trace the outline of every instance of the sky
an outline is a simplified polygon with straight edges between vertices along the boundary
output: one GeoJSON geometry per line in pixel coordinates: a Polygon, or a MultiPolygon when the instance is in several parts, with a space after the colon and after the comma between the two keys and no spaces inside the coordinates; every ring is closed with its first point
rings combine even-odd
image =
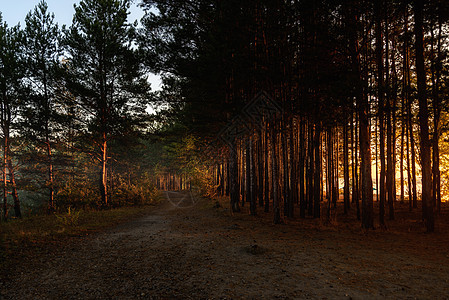
{"type": "MultiPolygon", "coordinates": [[[[40,0],[0,0],[0,10],[3,16],[3,20],[7,22],[9,26],[13,26],[20,22],[23,27],[24,24],[24,20],[27,13],[34,8],[34,6],[38,4],[40,0]]],[[[56,22],[60,25],[65,24],[69,26],[71,23],[74,12],[74,4],[78,4],[81,0],[46,0],[50,12],[54,12],[56,22]]],[[[131,13],[129,17],[130,22],[142,17],[144,13],[142,9],[138,7],[136,3],[141,1],[134,0],[131,9],[131,13]]]]}
{"type": "MultiPolygon", "coordinates": [[[[22,29],[24,26],[24,21],[26,16],[29,11],[33,10],[40,0],[0,0],[0,12],[2,13],[3,21],[7,23],[10,27],[20,23],[22,29]]],[[[74,4],[79,4],[80,0],[46,0],[49,11],[55,13],[55,21],[61,26],[64,24],[70,27],[74,11],[74,4]]],[[[144,13],[144,11],[136,5],[141,1],[137,0],[134,0],[130,9],[129,21],[140,20],[144,13]]],[[[160,89],[160,80],[159,76],[150,73],[149,80],[154,91],[160,89]]]]}

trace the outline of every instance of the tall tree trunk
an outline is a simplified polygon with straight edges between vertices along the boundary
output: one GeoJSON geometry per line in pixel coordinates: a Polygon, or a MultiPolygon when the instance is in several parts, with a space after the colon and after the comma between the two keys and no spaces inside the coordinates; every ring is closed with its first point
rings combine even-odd
{"type": "Polygon", "coordinates": [[[334,152],[333,145],[334,147],[333,138],[333,130],[330,126],[327,131],[327,169],[326,173],[327,177],[327,199],[328,201],[327,206],[327,210],[326,221],[330,223],[331,203],[333,198],[334,190],[334,182],[335,184],[334,177],[333,167],[334,163],[334,152]]]}
{"type": "Polygon", "coordinates": [[[102,203],[103,207],[108,205],[108,201],[107,180],[107,145],[106,134],[103,134],[102,148],[101,159],[100,189],[102,203]]]}
{"type": "Polygon", "coordinates": [[[302,116],[300,120],[300,124],[299,149],[299,196],[300,212],[300,216],[301,218],[305,218],[306,214],[306,210],[305,187],[305,151],[305,122],[303,117],[302,116]]]}
{"type": "Polygon", "coordinates": [[[355,190],[353,192],[353,200],[355,197],[357,220],[361,220],[360,207],[359,201],[360,199],[359,177],[358,175],[359,163],[358,154],[359,146],[358,148],[359,142],[358,143],[359,137],[358,131],[359,126],[359,122],[358,113],[355,113],[355,128],[354,137],[355,135],[354,146],[355,150],[354,155],[354,167],[353,171],[354,177],[353,179],[355,183],[354,186],[355,186],[355,190]]]}
{"type": "Polygon", "coordinates": [[[386,76],[385,82],[386,98],[385,102],[386,120],[387,133],[386,135],[387,155],[386,188],[388,197],[389,215],[389,220],[394,220],[394,197],[393,193],[394,185],[394,180],[393,180],[395,171],[394,167],[393,156],[393,141],[394,139],[392,129],[392,114],[390,80],[390,74],[389,45],[389,38],[388,15],[388,7],[384,8],[385,14],[385,78],[386,76]]]}
{"type": "Polygon", "coordinates": [[[334,129],[335,133],[333,135],[333,139],[334,147],[335,151],[333,151],[334,158],[334,162],[333,167],[334,177],[332,197],[332,202],[335,209],[337,206],[337,202],[339,198],[339,174],[338,170],[339,164],[339,136],[338,127],[334,129]]]}
{"type": "Polygon", "coordinates": [[[47,147],[47,156],[48,162],[47,166],[48,176],[48,207],[49,211],[55,211],[56,208],[55,203],[55,191],[54,187],[53,168],[53,158],[49,136],[47,135],[45,143],[46,143],[47,147]]]}
{"type": "Polygon", "coordinates": [[[17,187],[15,178],[15,174],[10,154],[9,152],[8,159],[8,167],[10,183],[12,191],[11,192],[14,204],[14,208],[15,216],[16,218],[20,218],[22,217],[21,210],[21,206],[17,190],[17,187]]]}
{"type": "Polygon", "coordinates": [[[360,184],[362,203],[362,227],[367,229],[374,228],[373,205],[373,194],[372,175],[371,170],[372,166],[371,161],[371,148],[370,141],[371,137],[370,130],[370,122],[369,118],[370,112],[370,106],[367,94],[367,82],[368,78],[365,69],[362,74],[359,50],[357,39],[354,43],[354,48],[356,55],[353,54],[353,62],[358,80],[356,98],[360,124],[359,127],[360,148],[361,168],[360,172],[361,178],[361,186],[360,184]]]}
{"type": "MultiPolygon", "coordinates": [[[[403,49],[403,75],[402,73],[403,81],[402,120],[402,130],[405,131],[406,144],[407,170],[407,182],[409,202],[409,210],[411,211],[413,207],[412,196],[412,181],[411,162],[410,164],[411,157],[411,153],[410,139],[411,131],[409,125],[409,119],[411,120],[409,113],[410,101],[409,92],[410,88],[409,83],[409,57],[408,40],[404,38],[403,49]]],[[[404,24],[403,28],[404,36],[408,36],[408,6],[404,5],[404,24]]]]}
{"type": "Polygon", "coordinates": [[[309,120],[308,125],[308,129],[309,133],[308,138],[308,159],[307,180],[307,192],[308,210],[308,214],[309,216],[313,216],[313,207],[314,203],[313,198],[313,187],[314,179],[313,181],[315,169],[314,168],[314,140],[313,138],[314,134],[313,123],[309,120]]]}
{"type": "Polygon", "coordinates": [[[282,121],[281,140],[282,157],[283,183],[283,187],[284,209],[284,216],[290,217],[289,216],[289,212],[290,200],[291,200],[289,181],[290,183],[289,172],[288,152],[287,135],[286,137],[287,129],[286,131],[287,124],[284,116],[282,121]]]}
{"type": "Polygon", "coordinates": [[[375,4],[376,32],[375,31],[376,39],[376,59],[377,69],[378,97],[378,111],[379,125],[380,139],[379,143],[380,153],[380,172],[379,185],[380,189],[379,214],[379,221],[381,226],[385,225],[384,217],[385,215],[385,202],[386,198],[385,181],[386,177],[385,168],[385,143],[384,120],[384,98],[383,51],[382,28],[382,4],[383,0],[376,0],[375,4]]]}
{"type": "Polygon", "coordinates": [[[255,162],[254,147],[254,143],[253,141],[254,137],[252,135],[249,140],[249,151],[250,161],[249,159],[250,165],[249,163],[250,171],[250,196],[251,194],[250,201],[250,214],[253,216],[257,215],[256,214],[257,207],[256,200],[256,181],[255,162]]]}
{"type": "Polygon", "coordinates": [[[417,192],[416,159],[415,138],[414,134],[412,121],[411,100],[409,100],[408,109],[408,125],[410,140],[411,156],[412,184],[412,196],[413,208],[417,208],[417,192]]]}
{"type": "Polygon", "coordinates": [[[375,133],[375,171],[376,191],[376,202],[379,202],[379,158],[378,151],[379,145],[378,141],[379,135],[378,130],[379,132],[379,122],[378,118],[376,118],[375,133]]]}
{"type": "Polygon", "coordinates": [[[8,199],[7,178],[7,157],[8,141],[8,137],[6,133],[8,129],[6,128],[5,123],[5,106],[3,102],[2,106],[3,110],[1,113],[2,113],[2,124],[4,136],[3,143],[3,167],[2,165],[3,172],[3,176],[2,180],[3,184],[2,189],[3,187],[3,219],[6,221],[8,218],[8,199]]]}
{"type": "Polygon", "coordinates": [[[265,203],[264,212],[269,212],[270,195],[269,180],[269,143],[270,145],[269,140],[268,122],[266,122],[265,135],[264,151],[265,157],[265,163],[264,167],[265,175],[265,196],[264,194],[265,199],[265,203]]]}
{"type": "Polygon", "coordinates": [[[412,200],[412,192],[411,173],[411,166],[410,161],[411,157],[410,150],[410,140],[409,136],[410,136],[408,124],[407,123],[404,129],[406,129],[406,146],[407,166],[407,182],[409,202],[409,209],[411,212],[413,207],[412,200]]]}
{"type": "Polygon", "coordinates": [[[246,187],[246,202],[252,202],[252,193],[251,189],[252,185],[251,179],[251,147],[250,145],[251,143],[249,138],[246,142],[245,158],[246,162],[245,168],[246,167],[245,171],[246,173],[245,177],[246,187]]]}
{"type": "Polygon", "coordinates": [[[319,120],[315,125],[314,149],[315,155],[314,160],[315,164],[314,171],[314,209],[313,218],[320,218],[320,205],[321,199],[320,195],[321,195],[320,191],[321,187],[320,180],[321,182],[321,158],[320,154],[321,134],[321,126],[319,120]]]}
{"type": "Polygon", "coordinates": [[[239,196],[240,191],[238,178],[239,178],[238,164],[237,155],[237,151],[238,151],[235,139],[233,139],[232,144],[229,148],[229,157],[230,179],[230,204],[232,212],[240,212],[239,201],[240,197],[239,196]]]}
{"type": "Polygon", "coordinates": [[[404,154],[405,134],[406,130],[405,123],[405,104],[406,102],[404,92],[405,88],[405,84],[403,84],[403,92],[401,108],[401,132],[400,153],[400,202],[404,204],[405,198],[405,188],[404,169],[404,154]]]}
{"type": "Polygon", "coordinates": [[[272,141],[271,145],[272,147],[271,152],[272,158],[271,156],[272,162],[272,177],[273,203],[273,207],[274,213],[273,220],[274,224],[278,224],[281,222],[280,213],[279,201],[278,190],[278,163],[277,150],[276,152],[277,146],[277,135],[276,128],[275,123],[276,125],[276,119],[271,123],[273,124],[272,129],[272,135],[271,133],[272,141]]]}
{"type": "Polygon", "coordinates": [[[418,95],[419,111],[418,117],[420,130],[420,152],[422,168],[422,199],[423,209],[426,226],[428,232],[434,232],[434,209],[432,200],[431,156],[431,145],[429,137],[429,126],[428,122],[429,118],[428,105],[426,93],[426,76],[424,64],[423,27],[423,20],[424,0],[415,0],[414,3],[415,29],[414,27],[415,35],[416,64],[418,95]]]}
{"type": "Polygon", "coordinates": [[[439,149],[440,125],[441,103],[439,95],[440,93],[440,82],[441,48],[441,34],[442,30],[441,13],[439,8],[438,26],[437,49],[437,53],[435,58],[433,25],[431,29],[432,37],[432,87],[433,109],[433,124],[434,130],[432,140],[432,149],[433,153],[432,160],[432,173],[433,177],[432,192],[432,201],[436,207],[439,213],[441,209],[441,193],[440,166],[439,149]]]}
{"type": "Polygon", "coordinates": [[[344,213],[347,214],[349,210],[350,206],[350,198],[349,200],[350,195],[349,184],[350,186],[349,179],[349,148],[348,127],[348,122],[346,112],[345,115],[345,119],[343,129],[343,155],[344,177],[344,213]]]}
{"type": "Polygon", "coordinates": [[[297,181],[296,168],[295,151],[294,143],[295,145],[294,136],[294,130],[293,117],[290,117],[289,136],[290,171],[290,189],[289,198],[288,217],[294,217],[294,203],[297,203],[297,195],[298,197],[297,188],[297,181]]]}
{"type": "Polygon", "coordinates": [[[48,206],[47,208],[48,212],[55,212],[54,193],[54,189],[53,166],[53,161],[51,145],[50,140],[50,125],[49,127],[50,119],[50,113],[51,115],[50,109],[51,105],[48,90],[48,86],[47,71],[44,65],[43,74],[43,83],[44,87],[45,107],[45,143],[47,154],[47,159],[48,189],[49,193],[48,198],[48,206]]]}
{"type": "Polygon", "coordinates": [[[259,206],[262,207],[264,206],[264,170],[263,165],[264,167],[263,156],[263,140],[262,131],[260,130],[258,131],[257,150],[257,156],[258,184],[258,194],[259,206]]]}
{"type": "Polygon", "coordinates": [[[360,106],[360,143],[361,165],[361,179],[362,201],[362,226],[365,228],[374,228],[373,217],[373,196],[371,166],[370,134],[369,125],[369,106],[368,99],[365,95],[360,106]]]}
{"type": "MultiPolygon", "coordinates": [[[[396,201],[397,195],[396,190],[397,192],[396,185],[397,185],[396,180],[396,164],[397,158],[396,151],[397,123],[397,118],[398,92],[398,78],[396,64],[396,60],[395,51],[391,51],[392,71],[392,95],[393,99],[392,104],[392,136],[393,134],[392,143],[392,161],[393,171],[392,175],[393,179],[393,205],[396,201]]],[[[393,49],[396,49],[396,37],[393,37],[393,49]]],[[[390,208],[390,214],[392,211],[394,215],[394,206],[390,208]]]]}
{"type": "MultiPolygon", "coordinates": [[[[225,195],[228,196],[230,195],[230,167],[229,160],[227,160],[226,167],[226,186],[225,195]]],[[[187,177],[186,179],[186,184],[187,182],[187,177]]],[[[190,179],[189,180],[190,182],[190,179]]]]}
{"type": "Polygon", "coordinates": [[[244,207],[247,200],[246,197],[247,196],[246,191],[246,183],[247,179],[245,173],[245,150],[243,146],[244,145],[241,145],[239,153],[240,171],[239,176],[240,174],[240,180],[241,178],[240,185],[241,203],[242,207],[244,207]]]}

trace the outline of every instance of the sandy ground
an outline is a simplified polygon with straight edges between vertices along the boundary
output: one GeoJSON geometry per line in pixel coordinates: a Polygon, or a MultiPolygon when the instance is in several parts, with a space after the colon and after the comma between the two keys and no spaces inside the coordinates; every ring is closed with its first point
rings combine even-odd
{"type": "Polygon", "coordinates": [[[1,284],[0,299],[277,299],[449,299],[449,246],[447,233],[425,234],[420,232],[364,231],[357,227],[325,226],[316,220],[288,221],[282,225],[271,225],[270,215],[262,213],[255,217],[250,216],[245,212],[231,216],[225,202],[221,203],[221,207],[214,207],[214,202],[194,197],[188,192],[166,192],[164,201],[146,216],[90,237],[80,239],[40,257],[32,257],[11,274],[10,280],[1,284]]]}

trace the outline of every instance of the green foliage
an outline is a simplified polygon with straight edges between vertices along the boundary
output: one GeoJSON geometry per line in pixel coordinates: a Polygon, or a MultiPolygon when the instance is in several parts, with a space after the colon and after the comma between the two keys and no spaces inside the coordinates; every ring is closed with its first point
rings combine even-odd
{"type": "Polygon", "coordinates": [[[152,203],[157,196],[158,191],[153,184],[154,180],[148,177],[143,179],[136,183],[129,182],[129,181],[122,177],[120,177],[115,180],[112,196],[113,205],[117,206],[130,205],[143,205],[147,204],[152,203]]]}
{"type": "Polygon", "coordinates": [[[75,226],[78,224],[80,213],[82,211],[77,211],[74,209],[70,207],[67,209],[67,213],[58,215],[57,213],[56,216],[59,221],[61,225],[66,226],[75,226]]]}
{"type": "Polygon", "coordinates": [[[81,112],[87,125],[84,130],[93,140],[98,140],[98,135],[106,131],[108,138],[123,135],[144,120],[146,114],[145,110],[148,103],[148,98],[149,85],[140,61],[138,51],[134,49],[135,37],[135,29],[133,24],[127,23],[130,2],[126,0],[84,0],[75,6],[75,13],[72,26],[65,33],[64,41],[65,49],[68,55],[67,68],[67,87],[74,97],[74,102],[81,112]]]}
{"type": "Polygon", "coordinates": [[[204,197],[212,199],[216,198],[217,194],[217,189],[214,183],[213,175],[208,167],[198,165],[192,173],[192,185],[198,190],[199,194],[204,197]]]}
{"type": "Polygon", "coordinates": [[[61,110],[55,108],[61,106],[58,86],[61,86],[59,57],[61,53],[59,42],[60,38],[60,32],[58,26],[54,21],[54,14],[48,12],[48,7],[45,1],[41,0],[34,9],[28,13],[25,19],[25,25],[24,33],[25,37],[24,58],[27,68],[23,76],[25,76],[29,93],[21,109],[22,121],[20,125],[21,133],[29,141],[39,148],[45,149],[48,143],[52,144],[56,143],[56,134],[62,131],[61,122],[64,117],[61,110]]]}
{"type": "Polygon", "coordinates": [[[75,208],[88,210],[97,208],[100,206],[100,202],[98,193],[96,189],[96,185],[94,181],[88,180],[87,176],[83,176],[87,180],[81,183],[78,178],[82,176],[77,176],[77,178],[73,178],[68,177],[64,182],[64,184],[58,187],[58,191],[56,195],[56,199],[57,207],[61,208],[70,207],[75,207],[75,208]]]}

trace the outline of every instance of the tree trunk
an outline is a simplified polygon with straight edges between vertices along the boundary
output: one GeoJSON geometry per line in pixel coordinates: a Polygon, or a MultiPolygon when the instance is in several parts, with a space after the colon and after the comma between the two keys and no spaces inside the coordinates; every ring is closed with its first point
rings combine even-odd
{"type": "Polygon", "coordinates": [[[345,115],[345,119],[343,129],[343,155],[344,177],[344,214],[347,214],[349,210],[350,206],[350,201],[349,196],[350,198],[349,181],[349,148],[348,127],[348,122],[346,114],[345,115]]]}
{"type": "Polygon", "coordinates": [[[334,175],[333,168],[334,162],[333,164],[334,158],[333,160],[334,154],[333,156],[334,151],[333,146],[333,132],[332,128],[328,128],[327,133],[327,173],[326,171],[327,179],[327,201],[328,199],[327,207],[327,211],[326,220],[328,223],[330,222],[331,204],[333,198],[334,190],[334,175]]]}
{"type": "Polygon", "coordinates": [[[416,157],[415,140],[412,121],[411,100],[409,100],[408,109],[408,124],[410,140],[411,155],[412,183],[412,190],[413,208],[417,208],[417,188],[416,167],[416,157]]]}
{"type": "Polygon", "coordinates": [[[384,217],[385,215],[385,204],[386,196],[385,181],[386,177],[385,168],[385,153],[384,108],[384,98],[383,51],[382,29],[381,6],[382,0],[376,0],[375,5],[376,29],[376,56],[377,72],[378,94],[378,111],[379,125],[380,139],[379,143],[380,155],[380,171],[379,186],[380,190],[379,192],[380,196],[379,207],[379,221],[381,226],[385,225],[384,217]]]}
{"type": "Polygon", "coordinates": [[[103,134],[102,150],[101,165],[101,172],[100,177],[101,175],[100,184],[100,191],[101,195],[102,205],[106,207],[108,205],[107,182],[107,145],[106,134],[103,134]]]}
{"type": "Polygon", "coordinates": [[[314,145],[315,155],[314,160],[315,164],[314,171],[314,209],[313,218],[320,218],[320,205],[321,199],[320,194],[321,196],[320,190],[321,186],[320,182],[321,176],[321,158],[320,154],[321,134],[321,127],[318,121],[315,125],[315,130],[314,145]]]}
{"type": "Polygon", "coordinates": [[[426,224],[427,232],[434,232],[434,209],[432,200],[431,156],[431,145],[429,137],[429,126],[428,122],[429,118],[428,106],[426,92],[426,76],[424,63],[423,28],[423,20],[424,0],[414,0],[415,27],[414,29],[415,33],[416,65],[417,78],[418,96],[419,112],[418,116],[420,131],[420,152],[422,168],[422,196],[423,212],[426,224]]]}
{"type": "Polygon", "coordinates": [[[257,148],[257,163],[258,169],[257,167],[258,173],[258,194],[259,206],[262,207],[264,206],[264,170],[263,165],[264,167],[263,156],[263,141],[262,132],[261,129],[258,133],[257,148]]]}
{"type": "Polygon", "coordinates": [[[265,133],[264,148],[265,160],[264,164],[265,178],[265,196],[264,194],[265,201],[264,212],[269,212],[270,195],[269,180],[269,138],[268,123],[266,124],[265,133]]]}
{"type": "MultiPolygon", "coordinates": [[[[371,163],[370,126],[369,116],[370,114],[370,107],[366,90],[367,86],[367,76],[366,72],[362,73],[366,76],[362,76],[360,58],[358,54],[353,56],[355,69],[358,75],[359,82],[356,96],[360,123],[359,128],[361,167],[360,176],[361,174],[361,181],[362,215],[362,227],[367,229],[374,228],[373,213],[373,190],[371,169],[372,165],[371,163]]],[[[354,44],[355,53],[358,53],[358,43],[356,40],[354,44]]]]}
{"type": "Polygon", "coordinates": [[[441,54],[441,36],[442,26],[441,17],[439,14],[438,24],[437,51],[436,58],[434,52],[434,42],[433,25],[431,29],[432,37],[432,84],[433,112],[433,124],[434,130],[432,140],[432,148],[433,152],[432,161],[432,173],[433,177],[432,192],[432,201],[437,208],[437,212],[441,212],[441,191],[440,166],[439,149],[440,125],[441,103],[439,95],[440,93],[440,76],[441,54]]]}
{"type": "Polygon", "coordinates": [[[249,139],[245,142],[247,143],[246,147],[245,156],[245,160],[246,162],[245,167],[246,177],[245,175],[246,191],[246,202],[252,202],[252,192],[251,187],[252,189],[251,166],[251,148],[250,143],[251,145],[251,140],[249,139]]]}
{"type": "Polygon", "coordinates": [[[273,180],[272,181],[273,199],[273,203],[274,215],[273,220],[274,224],[278,224],[281,222],[280,213],[279,203],[278,190],[278,169],[277,150],[276,152],[277,144],[277,136],[275,122],[277,121],[273,121],[272,136],[272,144],[271,142],[272,149],[271,153],[272,157],[272,176],[273,180]]]}
{"type": "Polygon", "coordinates": [[[386,6],[384,10],[385,14],[385,78],[386,76],[385,82],[386,98],[385,102],[386,120],[387,133],[386,135],[387,155],[386,159],[387,163],[386,180],[386,188],[388,197],[389,215],[389,220],[394,220],[394,193],[393,189],[394,185],[393,178],[395,170],[393,160],[393,138],[394,140],[392,129],[392,109],[391,104],[390,81],[390,71],[389,66],[390,62],[389,57],[389,39],[388,16],[388,9],[386,6]]]}
{"type": "Polygon", "coordinates": [[[308,210],[308,214],[309,216],[313,216],[313,207],[314,203],[313,198],[313,187],[314,179],[313,181],[315,169],[314,168],[314,137],[313,139],[314,133],[313,124],[309,119],[308,125],[308,129],[309,133],[308,138],[308,160],[307,158],[308,163],[307,176],[306,174],[307,180],[307,192],[308,210]]]}
{"type": "Polygon", "coordinates": [[[249,158],[250,179],[251,184],[250,185],[250,214],[253,216],[257,215],[256,214],[257,207],[256,202],[256,181],[255,162],[255,158],[254,151],[253,138],[255,137],[250,137],[248,143],[249,141],[249,145],[248,147],[250,159],[249,158]]]}
{"type": "Polygon", "coordinates": [[[294,203],[297,203],[298,192],[297,190],[298,182],[296,172],[296,166],[297,166],[295,158],[295,151],[294,130],[293,117],[291,117],[290,120],[290,126],[289,130],[290,140],[290,176],[290,186],[288,214],[289,218],[294,216],[294,203]]]}
{"type": "Polygon", "coordinates": [[[49,193],[49,197],[48,202],[49,200],[48,207],[49,211],[53,212],[55,210],[54,195],[54,186],[53,165],[53,161],[51,145],[49,139],[48,135],[47,134],[46,141],[47,150],[48,164],[47,166],[48,170],[48,181],[49,179],[48,185],[49,193]]]}
{"type": "Polygon", "coordinates": [[[282,154],[283,186],[284,209],[284,216],[290,217],[289,216],[290,195],[289,178],[289,172],[288,153],[288,149],[286,131],[286,123],[285,116],[282,121],[281,139],[282,143],[281,144],[282,154]]]}
{"type": "Polygon", "coordinates": [[[304,164],[305,158],[305,125],[304,118],[301,118],[300,123],[299,150],[299,196],[300,212],[300,216],[301,218],[305,218],[306,214],[306,210],[305,189],[305,184],[304,171],[305,162],[304,164]]]}
{"type": "Polygon", "coordinates": [[[239,180],[238,182],[239,174],[238,170],[237,149],[236,140],[233,140],[231,145],[229,149],[229,157],[230,179],[230,204],[232,212],[240,212],[239,201],[240,197],[239,196],[239,180]]]}
{"type": "Polygon", "coordinates": [[[3,148],[3,179],[2,177],[3,185],[3,219],[6,221],[8,218],[8,201],[7,197],[8,193],[7,186],[7,157],[8,141],[8,137],[6,133],[7,129],[5,125],[5,119],[4,115],[5,113],[5,109],[3,106],[2,117],[2,125],[4,133],[3,148]]]}
{"type": "Polygon", "coordinates": [[[247,181],[245,174],[245,160],[244,151],[245,151],[243,146],[240,147],[239,155],[240,169],[240,173],[239,173],[241,181],[240,180],[240,185],[241,203],[242,207],[244,207],[246,200],[246,190],[245,192],[246,186],[246,179],[247,181]]]}
{"type": "Polygon", "coordinates": [[[332,152],[333,158],[332,170],[333,174],[332,195],[332,203],[334,208],[336,209],[337,205],[337,201],[339,197],[339,193],[338,176],[339,176],[338,171],[338,167],[339,163],[338,158],[339,151],[338,138],[338,127],[337,127],[332,130],[333,131],[332,138],[333,147],[334,151],[332,152]]]}
{"type": "Polygon", "coordinates": [[[11,157],[9,152],[8,159],[8,165],[9,177],[12,190],[11,192],[14,204],[14,208],[15,216],[16,218],[20,218],[22,217],[21,210],[21,206],[17,190],[17,187],[15,177],[14,169],[12,163],[11,157]]]}
{"type": "Polygon", "coordinates": [[[370,137],[369,123],[369,119],[368,115],[369,111],[368,97],[364,97],[360,107],[360,143],[361,165],[361,179],[362,201],[362,226],[365,228],[374,228],[373,217],[373,192],[372,185],[371,162],[370,137]]]}

